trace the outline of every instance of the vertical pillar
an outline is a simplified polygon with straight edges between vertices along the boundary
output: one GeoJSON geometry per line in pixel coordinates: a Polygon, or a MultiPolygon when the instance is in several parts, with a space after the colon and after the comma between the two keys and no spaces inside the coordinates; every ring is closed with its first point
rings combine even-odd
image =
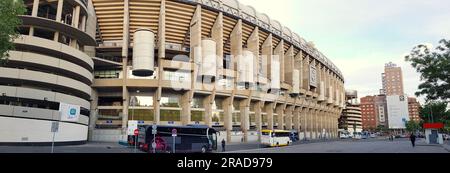
{"type": "Polygon", "coordinates": [[[278,123],[277,129],[282,130],[284,130],[284,108],[285,108],[284,104],[280,104],[282,105],[278,105],[276,108],[277,117],[278,123]]]}
{"type": "Polygon", "coordinates": [[[192,74],[191,72],[191,90],[186,92],[183,94],[181,103],[182,107],[181,118],[183,126],[184,125],[189,124],[191,121],[191,103],[194,96],[197,80],[196,82],[198,70],[199,66],[200,68],[200,64],[199,63],[198,65],[196,60],[201,57],[195,57],[201,54],[201,6],[197,4],[197,7],[190,23],[190,27],[189,31],[190,37],[190,59],[193,64],[194,62],[194,69],[192,74]]]}
{"type": "Polygon", "coordinates": [[[214,102],[214,96],[212,95],[208,95],[210,96],[205,97],[203,101],[204,107],[205,108],[204,121],[205,125],[209,126],[207,127],[212,127],[212,114],[213,114],[212,110],[212,106],[214,102]]]}
{"type": "Polygon", "coordinates": [[[223,22],[223,13],[221,12],[219,12],[219,14],[211,30],[211,35],[212,39],[216,42],[217,62],[216,60],[217,64],[218,70],[222,70],[223,68],[223,60],[224,54],[223,49],[224,45],[223,22]]]}
{"type": "MultiPolygon", "coordinates": [[[[62,0],[58,0],[57,10],[56,17],[56,22],[61,22],[62,14],[62,10],[64,1],[62,0]]],[[[59,31],[55,31],[54,37],[54,41],[56,41],[56,43],[59,39],[59,31]]]]}
{"type": "Polygon", "coordinates": [[[250,100],[251,99],[245,99],[241,101],[240,102],[240,115],[241,125],[241,129],[243,133],[243,142],[247,142],[248,140],[249,121],[250,106],[249,104],[250,100]]]}
{"type": "Polygon", "coordinates": [[[263,72],[266,78],[271,79],[271,65],[273,53],[273,47],[272,38],[272,34],[269,34],[269,35],[262,45],[261,50],[262,56],[261,56],[264,67],[261,68],[263,68],[263,72]]]}
{"type": "Polygon", "coordinates": [[[307,129],[308,128],[307,125],[308,127],[307,123],[307,119],[306,115],[307,109],[306,107],[301,107],[300,110],[301,111],[300,114],[301,117],[299,118],[303,119],[301,121],[301,128],[304,134],[304,138],[306,139],[307,129]]]}
{"type": "Polygon", "coordinates": [[[313,129],[314,135],[313,133],[314,139],[317,139],[318,137],[318,111],[316,107],[314,110],[313,119],[314,128],[313,126],[314,131],[313,129]]]}
{"type": "Polygon", "coordinates": [[[243,38],[242,31],[243,33],[242,26],[242,21],[240,18],[237,23],[230,36],[230,51],[232,56],[231,56],[233,64],[232,65],[232,70],[233,70],[237,73],[235,73],[236,78],[238,78],[238,74],[237,63],[237,58],[239,58],[242,56],[243,48],[243,38]]]}
{"type": "Polygon", "coordinates": [[[318,127],[318,134],[319,138],[323,138],[323,128],[322,124],[323,126],[322,121],[323,119],[322,112],[320,109],[318,112],[318,117],[317,115],[318,121],[317,119],[318,127]]]}
{"type": "Polygon", "coordinates": [[[302,75],[303,81],[302,79],[303,83],[302,88],[306,90],[306,91],[310,91],[309,78],[310,62],[309,63],[310,59],[308,54],[305,59],[303,61],[303,77],[302,75]]]}
{"type": "Polygon", "coordinates": [[[259,143],[261,141],[261,137],[262,123],[262,111],[263,103],[262,101],[258,101],[255,106],[255,113],[256,129],[259,143]]]}
{"type": "Polygon", "coordinates": [[[300,136],[301,127],[302,128],[303,128],[302,123],[300,112],[301,112],[301,107],[296,107],[295,109],[294,107],[293,113],[294,129],[295,130],[299,133],[300,136]]]}
{"type": "Polygon", "coordinates": [[[227,142],[231,142],[231,138],[232,124],[232,114],[233,110],[232,105],[233,105],[232,100],[234,100],[230,97],[229,97],[225,99],[224,99],[223,103],[224,115],[224,124],[226,131],[227,136],[226,139],[227,142]]]}
{"type": "Polygon", "coordinates": [[[181,121],[182,125],[186,125],[191,123],[191,107],[190,92],[185,92],[181,97],[180,101],[182,110],[181,111],[181,121]]]}
{"type": "Polygon", "coordinates": [[[260,68],[258,59],[260,58],[260,53],[259,32],[259,28],[257,27],[256,26],[254,30],[248,39],[247,42],[247,46],[248,50],[252,52],[254,56],[253,62],[253,66],[254,82],[256,83],[258,80],[258,76],[259,72],[258,69],[260,68]]]}
{"type": "MultiPolygon", "coordinates": [[[[128,114],[130,99],[129,93],[126,85],[125,85],[123,86],[122,87],[123,104],[123,108],[122,112],[123,116],[122,121],[122,135],[126,135],[127,127],[129,118],[128,114]]],[[[123,140],[124,139],[125,136],[123,136],[123,140]]]]}
{"type": "Polygon", "coordinates": [[[161,83],[163,76],[164,69],[163,69],[161,61],[165,58],[165,6],[165,0],[161,0],[161,6],[159,19],[158,24],[158,57],[157,61],[158,69],[157,67],[158,73],[158,87],[156,91],[155,90],[154,100],[154,124],[160,125],[161,113],[160,107],[160,103],[162,95],[162,90],[161,83]]]}
{"type": "Polygon", "coordinates": [[[124,4],[123,33],[122,38],[123,36],[122,53],[122,70],[124,75],[123,76],[122,94],[123,100],[123,108],[122,112],[123,116],[122,121],[122,140],[126,139],[126,134],[128,118],[129,95],[127,87],[128,71],[128,57],[129,35],[129,4],[128,0],[124,0],[124,4]]]}
{"type": "MultiPolygon", "coordinates": [[[[286,130],[292,130],[293,115],[293,111],[295,107],[296,106],[290,105],[292,106],[288,106],[286,110],[286,116],[285,114],[286,120],[286,130]]],[[[296,120],[298,120],[297,118],[296,120]]],[[[296,124],[298,124],[297,122],[296,124]]]]}
{"type": "Polygon", "coordinates": [[[156,92],[155,90],[153,101],[154,115],[153,124],[160,125],[160,118],[161,120],[160,111],[160,104],[161,96],[161,92],[162,91],[158,90],[156,92]]]}
{"type": "Polygon", "coordinates": [[[285,82],[285,76],[284,59],[284,40],[281,40],[274,50],[274,56],[278,56],[280,61],[280,82],[283,83],[285,82]]]}
{"type": "Polygon", "coordinates": [[[86,22],[87,18],[84,14],[82,17],[82,19],[80,25],[81,28],[79,29],[82,31],[86,31],[86,22]]]}
{"type": "MultiPolygon", "coordinates": [[[[75,28],[78,28],[79,26],[80,9],[80,7],[78,4],[75,8],[72,22],[72,26],[75,28]]],[[[70,46],[76,48],[77,46],[77,40],[74,38],[72,38],[70,42],[70,46]]],[[[128,7],[128,4],[127,5],[128,7]]]]}
{"type": "Polygon", "coordinates": [[[309,135],[310,139],[313,139],[314,123],[313,124],[314,110],[313,108],[308,108],[308,114],[307,114],[309,121],[308,120],[309,124],[308,126],[309,128],[309,135]]]}
{"type": "Polygon", "coordinates": [[[92,89],[91,92],[91,99],[92,99],[90,107],[91,113],[90,111],[89,122],[89,140],[93,140],[93,132],[95,129],[98,116],[98,94],[96,90],[94,89],[92,89]]]}
{"type": "Polygon", "coordinates": [[[267,129],[270,130],[274,130],[273,114],[274,110],[273,111],[274,103],[268,103],[267,105],[266,103],[265,110],[266,108],[267,124],[268,122],[267,129]]]}
{"type": "MultiPolygon", "coordinates": [[[[33,17],[37,17],[39,5],[39,0],[34,0],[33,2],[32,15],[33,17]]],[[[32,36],[34,35],[34,28],[32,25],[30,28],[29,35],[32,36]]]]}

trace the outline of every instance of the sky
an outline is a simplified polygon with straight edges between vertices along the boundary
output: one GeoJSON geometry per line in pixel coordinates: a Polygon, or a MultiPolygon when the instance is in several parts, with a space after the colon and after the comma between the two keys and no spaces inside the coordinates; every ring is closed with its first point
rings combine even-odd
{"type": "MultiPolygon", "coordinates": [[[[405,93],[409,96],[413,96],[421,82],[419,75],[404,58],[416,44],[426,43],[436,46],[441,39],[450,39],[450,1],[446,0],[276,0],[238,0],[243,4],[253,6],[258,12],[267,14],[271,19],[279,21],[282,25],[286,26],[306,40],[314,43],[317,49],[330,59],[343,73],[345,80],[345,88],[357,90],[360,98],[365,96],[378,94],[382,87],[381,74],[384,70],[385,63],[392,62],[402,67],[405,93]]],[[[424,97],[420,97],[419,101],[424,104],[424,97]]]]}

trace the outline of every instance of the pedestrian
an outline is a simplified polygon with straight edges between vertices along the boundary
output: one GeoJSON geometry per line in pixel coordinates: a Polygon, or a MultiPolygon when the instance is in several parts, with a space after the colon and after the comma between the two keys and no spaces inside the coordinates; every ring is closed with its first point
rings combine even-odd
{"type": "Polygon", "coordinates": [[[413,147],[415,147],[416,135],[415,137],[414,133],[411,133],[410,138],[411,142],[413,147]]]}
{"type": "Polygon", "coordinates": [[[225,152],[225,149],[226,141],[223,139],[221,143],[222,143],[222,152],[225,152]]]}

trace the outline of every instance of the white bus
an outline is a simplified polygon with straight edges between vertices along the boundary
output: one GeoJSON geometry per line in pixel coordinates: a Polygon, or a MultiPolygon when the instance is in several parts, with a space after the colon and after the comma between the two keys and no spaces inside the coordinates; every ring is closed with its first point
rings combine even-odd
{"type": "Polygon", "coordinates": [[[291,132],[290,131],[278,130],[262,130],[261,133],[262,133],[261,138],[261,144],[272,147],[287,146],[293,143],[290,137],[291,132]]]}

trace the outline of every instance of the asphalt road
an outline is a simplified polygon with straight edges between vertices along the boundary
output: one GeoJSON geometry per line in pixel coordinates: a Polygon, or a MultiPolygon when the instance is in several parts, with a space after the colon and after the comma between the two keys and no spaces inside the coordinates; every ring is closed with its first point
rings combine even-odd
{"type": "MultiPolygon", "coordinates": [[[[334,140],[312,141],[303,141],[295,143],[291,146],[285,147],[269,148],[262,146],[255,142],[243,144],[242,143],[226,144],[226,153],[450,153],[450,144],[448,143],[444,145],[428,145],[420,138],[415,148],[413,148],[407,139],[397,139],[393,142],[383,139],[349,140],[334,140]]],[[[116,143],[89,143],[84,145],[68,146],[55,146],[54,151],[56,153],[134,153],[134,148],[123,146],[116,143]]],[[[0,146],[0,153],[51,153],[51,146],[0,146]]],[[[222,153],[221,146],[218,146],[219,150],[217,153],[222,153]]],[[[137,153],[143,153],[142,151],[136,150],[137,153]]]]}
{"type": "Polygon", "coordinates": [[[450,151],[448,148],[441,145],[427,145],[423,139],[418,139],[416,145],[417,146],[413,148],[410,141],[407,139],[397,139],[394,141],[390,141],[382,139],[371,139],[367,140],[342,140],[329,142],[311,143],[302,144],[284,147],[251,149],[245,150],[230,151],[230,153],[449,153],[450,151]]]}

